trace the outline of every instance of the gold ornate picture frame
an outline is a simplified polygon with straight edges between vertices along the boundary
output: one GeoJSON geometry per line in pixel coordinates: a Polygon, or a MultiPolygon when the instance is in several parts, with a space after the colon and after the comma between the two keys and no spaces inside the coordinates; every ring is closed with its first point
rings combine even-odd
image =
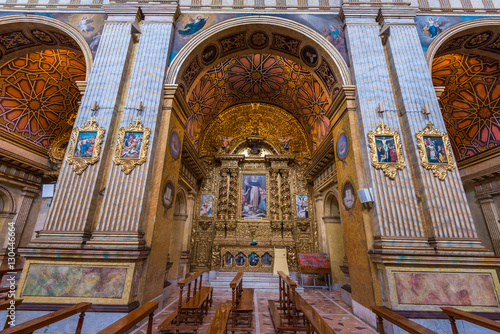
{"type": "Polygon", "coordinates": [[[375,131],[369,131],[368,133],[370,152],[370,159],[373,167],[377,169],[382,169],[385,175],[392,179],[394,179],[398,170],[402,170],[406,165],[401,142],[400,135],[397,131],[393,131],[382,121],[377,127],[375,131]]]}
{"type": "Polygon", "coordinates": [[[267,207],[268,202],[267,198],[267,194],[269,187],[269,173],[265,170],[258,169],[250,171],[246,170],[241,173],[239,177],[239,201],[238,199],[239,206],[237,212],[237,217],[243,221],[247,222],[250,221],[270,221],[269,210],[267,207]],[[256,191],[259,191],[258,204],[251,203],[250,199],[247,199],[250,195],[255,182],[260,185],[254,189],[254,196],[256,196],[256,191]],[[255,175],[256,179],[252,179],[255,175]],[[245,200],[247,205],[245,207],[245,200]],[[244,183],[248,180],[247,184],[244,183]]]}
{"type": "Polygon", "coordinates": [[[451,171],[456,168],[452,152],[452,150],[447,133],[438,131],[437,127],[434,127],[433,123],[429,122],[422,131],[416,131],[417,142],[421,163],[424,168],[432,171],[435,177],[442,181],[447,177],[447,171],[451,171]]]}
{"type": "Polygon", "coordinates": [[[143,125],[138,116],[129,127],[121,127],[118,135],[113,162],[117,165],[122,165],[122,171],[127,175],[131,173],[135,166],[143,164],[147,160],[148,146],[151,129],[143,127],[143,125]]]}
{"type": "Polygon", "coordinates": [[[81,175],[86,170],[89,165],[95,164],[99,160],[103,138],[105,131],[105,127],[100,127],[92,116],[89,121],[84,123],[84,126],[80,127],[75,127],[73,130],[69,145],[68,153],[66,157],[66,161],[73,166],[73,169],[77,175],[81,175]]]}

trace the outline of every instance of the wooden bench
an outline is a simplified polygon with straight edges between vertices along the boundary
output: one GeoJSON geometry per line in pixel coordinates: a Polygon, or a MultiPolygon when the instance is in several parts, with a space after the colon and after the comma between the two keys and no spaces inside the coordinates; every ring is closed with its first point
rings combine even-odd
{"type": "Polygon", "coordinates": [[[58,322],[59,321],[74,315],[80,313],[79,320],[76,329],[75,334],[80,334],[82,329],[84,316],[86,311],[91,307],[92,303],[80,303],[73,305],[51,313],[32,320],[26,322],[21,324],[16,324],[16,326],[5,329],[0,333],[5,334],[29,334],[37,330],[58,322]]]}
{"type": "MultiPolygon", "coordinates": [[[[0,304],[0,311],[3,311],[8,309],[11,305],[11,299],[6,299],[8,300],[1,301],[0,304]]],[[[7,315],[6,320],[3,329],[9,328],[10,326],[10,319],[7,315]]],[[[23,299],[15,299],[14,302],[15,307],[16,307],[21,304],[22,304],[23,299]]]]}
{"type": "Polygon", "coordinates": [[[148,321],[147,334],[152,334],[152,329],[154,312],[158,307],[158,302],[148,302],[130,313],[124,317],[97,333],[100,334],[124,334],[131,329],[145,318],[149,317],[148,321]]]}
{"type": "Polygon", "coordinates": [[[306,331],[308,334],[312,333],[325,334],[335,334],[335,332],[326,322],[315,309],[304,300],[301,296],[297,294],[299,300],[298,302],[298,306],[301,310],[305,318],[306,322],[306,331]]]}
{"type": "Polygon", "coordinates": [[[202,286],[202,279],[203,271],[201,270],[178,283],[179,288],[179,299],[177,309],[166,318],[157,328],[161,331],[172,331],[187,330],[196,332],[201,323],[204,316],[208,313],[208,309],[212,306],[213,300],[213,287],[202,286]],[[187,284],[187,293],[186,300],[183,302],[183,297],[184,289],[187,284]],[[194,287],[192,289],[192,283],[194,283],[194,287]]]}
{"type": "Polygon", "coordinates": [[[441,307],[441,309],[448,317],[452,328],[453,334],[459,334],[456,326],[455,319],[460,319],[491,330],[498,332],[500,332],[500,323],[490,319],[468,312],[463,311],[452,307],[441,307]]]}
{"type": "Polygon", "coordinates": [[[437,334],[437,333],[426,328],[392,311],[385,307],[379,306],[372,306],[371,309],[376,315],[380,334],[385,334],[383,323],[384,319],[403,329],[411,334],[437,334]]]}
{"type": "Polygon", "coordinates": [[[243,289],[243,271],[239,271],[235,277],[230,284],[232,290],[231,313],[231,327],[227,330],[232,331],[252,331],[252,321],[254,297],[254,289],[247,288],[243,289]],[[238,327],[240,318],[243,318],[246,323],[246,327],[238,327]]]}
{"type": "Polygon", "coordinates": [[[218,307],[216,312],[213,318],[207,331],[207,334],[222,334],[227,332],[227,324],[229,316],[231,312],[231,303],[221,303],[218,307]]]}
{"type": "Polygon", "coordinates": [[[297,294],[296,289],[298,285],[282,271],[278,271],[279,279],[279,300],[277,301],[269,300],[268,305],[271,316],[276,332],[279,333],[287,331],[306,331],[305,320],[300,307],[298,307],[299,300],[301,297],[297,298],[297,294]],[[280,306],[275,306],[277,302],[280,306]]]}

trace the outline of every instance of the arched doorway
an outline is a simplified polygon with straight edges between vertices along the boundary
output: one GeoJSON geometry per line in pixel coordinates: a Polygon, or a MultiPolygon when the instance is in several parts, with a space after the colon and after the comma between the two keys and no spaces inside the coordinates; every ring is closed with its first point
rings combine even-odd
{"type": "Polygon", "coordinates": [[[313,153],[326,139],[330,128],[330,117],[333,112],[333,102],[344,84],[351,84],[348,68],[340,53],[318,33],[306,27],[282,18],[268,17],[265,24],[254,17],[245,17],[222,22],[206,29],[187,42],[173,60],[167,72],[166,83],[176,85],[188,108],[185,141],[191,141],[209,171],[209,176],[202,183],[196,201],[191,240],[191,269],[239,270],[234,260],[240,252],[245,258],[240,267],[248,271],[272,271],[271,265],[253,261],[257,257],[267,259],[275,246],[287,247],[290,270],[297,271],[296,253],[314,253],[319,251],[318,238],[312,207],[313,189],[302,173],[313,153]],[[210,213],[203,211],[205,206],[214,207],[210,213]],[[251,243],[261,248],[249,249],[251,243]]]}

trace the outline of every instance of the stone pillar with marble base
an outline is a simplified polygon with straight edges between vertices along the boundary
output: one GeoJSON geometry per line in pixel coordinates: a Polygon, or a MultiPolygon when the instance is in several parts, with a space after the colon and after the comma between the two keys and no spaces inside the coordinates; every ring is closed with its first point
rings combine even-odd
{"type": "Polygon", "coordinates": [[[103,176],[114,139],[113,135],[116,117],[117,117],[127,68],[129,64],[133,43],[133,37],[132,33],[137,32],[140,13],[137,7],[131,6],[123,6],[118,9],[111,7],[107,8],[108,18],[105,23],[99,47],[86,87],[75,123],[75,127],[81,126],[93,116],[99,127],[105,128],[100,156],[98,161],[87,167],[79,176],[75,172],[73,166],[64,160],[61,168],[55,193],[43,229],[37,233],[37,237],[29,244],[34,247],[80,247],[90,238],[92,225],[95,218],[96,208],[103,182],[103,176]],[[97,111],[90,110],[95,100],[98,107],[97,111]]]}

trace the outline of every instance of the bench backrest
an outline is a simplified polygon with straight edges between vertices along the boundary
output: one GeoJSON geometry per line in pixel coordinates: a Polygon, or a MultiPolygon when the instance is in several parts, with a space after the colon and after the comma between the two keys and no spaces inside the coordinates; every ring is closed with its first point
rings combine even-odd
{"type": "Polygon", "coordinates": [[[314,308],[310,305],[297,293],[297,297],[300,301],[300,308],[304,315],[308,323],[313,329],[315,333],[320,334],[335,334],[335,332],[325,321],[314,308]]]}
{"type": "MultiPolygon", "coordinates": [[[[97,333],[100,334],[124,334],[145,318],[149,316],[152,317],[153,313],[158,307],[158,302],[148,302],[143,305],[122,318],[111,325],[97,333]]],[[[152,319],[150,319],[151,325],[152,327],[152,319]]],[[[148,333],[152,333],[148,329],[148,333]]]]}
{"type": "Polygon", "coordinates": [[[184,288],[187,284],[188,289],[186,299],[187,300],[191,299],[201,287],[202,285],[203,272],[205,271],[201,270],[183,280],[178,283],[179,288],[179,293],[178,310],[180,311],[182,305],[183,299],[184,288]],[[194,280],[194,287],[195,288],[191,289],[191,285],[194,280]]]}
{"type": "Polygon", "coordinates": [[[379,326],[380,334],[384,334],[383,322],[382,318],[403,329],[411,334],[437,334],[437,333],[426,328],[382,306],[372,306],[371,309],[376,314],[379,326]]]}
{"type": "Polygon", "coordinates": [[[73,305],[40,317],[15,326],[4,330],[1,334],[27,334],[55,323],[59,321],[79,313],[82,313],[76,329],[75,333],[79,334],[81,331],[81,327],[83,323],[83,316],[84,312],[88,310],[92,305],[91,303],[80,303],[73,305]]]}
{"type": "Polygon", "coordinates": [[[233,280],[231,281],[230,286],[232,290],[232,307],[235,311],[237,307],[242,294],[243,289],[242,286],[243,280],[243,276],[244,272],[243,271],[239,271],[233,280]]]}
{"type": "Polygon", "coordinates": [[[455,318],[466,321],[485,328],[499,332],[500,332],[500,323],[490,319],[468,312],[463,311],[456,308],[450,307],[441,307],[442,311],[450,317],[450,319],[455,318]]]}

